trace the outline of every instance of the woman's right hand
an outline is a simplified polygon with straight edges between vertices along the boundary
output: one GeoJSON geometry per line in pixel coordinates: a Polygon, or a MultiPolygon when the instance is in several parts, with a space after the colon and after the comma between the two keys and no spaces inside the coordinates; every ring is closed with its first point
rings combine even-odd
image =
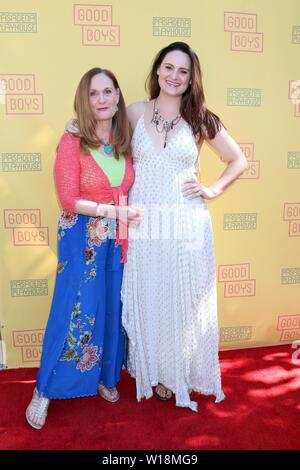
{"type": "Polygon", "coordinates": [[[65,132],[69,132],[70,133],[75,134],[79,132],[78,122],[77,119],[72,119],[68,121],[65,128],[65,132]]]}
{"type": "Polygon", "coordinates": [[[127,225],[136,225],[140,224],[143,219],[144,215],[143,210],[140,209],[132,206],[118,206],[117,218],[123,223],[127,225]]]}

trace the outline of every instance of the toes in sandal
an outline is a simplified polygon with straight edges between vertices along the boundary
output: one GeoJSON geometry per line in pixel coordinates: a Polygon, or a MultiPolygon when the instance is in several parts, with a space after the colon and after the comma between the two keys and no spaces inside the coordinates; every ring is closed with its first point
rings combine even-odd
{"type": "Polygon", "coordinates": [[[110,403],[117,402],[120,398],[120,396],[116,387],[105,387],[104,385],[100,384],[99,383],[98,390],[99,395],[107,401],[112,402],[110,403]]]}
{"type": "Polygon", "coordinates": [[[173,392],[162,384],[158,384],[155,388],[154,390],[154,394],[156,398],[163,401],[167,401],[171,399],[173,395],[173,392]]]}
{"type": "Polygon", "coordinates": [[[25,416],[29,425],[35,429],[41,429],[44,425],[46,420],[48,409],[50,403],[49,399],[39,395],[35,387],[32,399],[26,410],[25,416]]]}

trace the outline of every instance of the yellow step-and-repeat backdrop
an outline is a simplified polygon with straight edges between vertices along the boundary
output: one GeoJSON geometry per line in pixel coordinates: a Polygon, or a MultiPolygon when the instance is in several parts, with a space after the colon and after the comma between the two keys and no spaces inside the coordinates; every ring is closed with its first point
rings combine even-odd
{"type": "MultiPolygon", "coordinates": [[[[145,2],[138,0],[111,0],[105,3],[65,0],[2,0],[0,15],[0,99],[1,135],[0,146],[1,197],[0,220],[1,250],[1,346],[0,367],[30,367],[38,365],[45,326],[52,298],[57,258],[56,233],[59,210],[53,179],[53,166],[56,146],[67,120],[73,116],[73,99],[79,79],[90,68],[97,66],[112,69],[118,78],[128,104],[145,98],[144,83],[153,57],[159,49],[174,41],[180,40],[190,43],[200,57],[208,106],[221,117],[228,130],[240,145],[249,160],[249,168],[223,196],[209,203],[213,222],[216,248],[220,339],[220,349],[243,348],[289,343],[300,339],[300,131],[300,0],[205,0],[154,0],[145,2]]],[[[205,184],[211,184],[225,168],[212,150],[206,145],[201,151],[201,176],[205,184]]]]}

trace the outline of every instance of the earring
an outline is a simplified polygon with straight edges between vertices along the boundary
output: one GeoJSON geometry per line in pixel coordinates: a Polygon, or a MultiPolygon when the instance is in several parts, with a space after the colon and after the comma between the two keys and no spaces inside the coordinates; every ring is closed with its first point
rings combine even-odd
{"type": "Polygon", "coordinates": [[[192,80],[190,80],[189,83],[190,86],[192,84],[192,80]]]}
{"type": "Polygon", "coordinates": [[[119,110],[119,106],[117,105],[116,104],[115,112],[118,112],[119,110]]]}

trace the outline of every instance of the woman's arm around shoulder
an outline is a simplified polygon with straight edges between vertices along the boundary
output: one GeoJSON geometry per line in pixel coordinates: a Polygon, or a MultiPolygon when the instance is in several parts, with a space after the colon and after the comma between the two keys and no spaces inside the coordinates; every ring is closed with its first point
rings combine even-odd
{"type": "Polygon", "coordinates": [[[190,180],[186,181],[183,187],[183,192],[184,196],[190,199],[193,199],[200,196],[206,199],[212,199],[218,196],[224,192],[226,188],[232,184],[247,168],[248,164],[247,160],[236,141],[232,138],[222,125],[214,138],[210,139],[205,128],[204,131],[204,139],[217,153],[222,161],[227,164],[226,168],[218,180],[213,183],[210,187],[207,187],[198,181],[190,180]]]}

